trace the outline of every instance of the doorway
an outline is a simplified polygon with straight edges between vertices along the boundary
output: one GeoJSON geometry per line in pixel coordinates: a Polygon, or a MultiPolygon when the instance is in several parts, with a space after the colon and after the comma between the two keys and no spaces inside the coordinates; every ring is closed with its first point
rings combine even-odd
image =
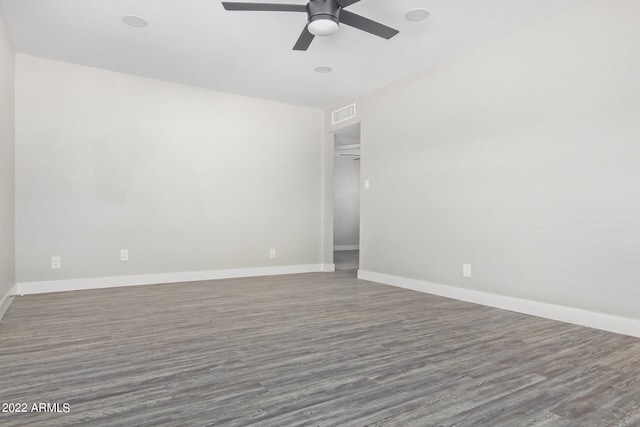
{"type": "Polygon", "coordinates": [[[349,271],[356,275],[359,267],[360,241],[360,160],[361,148],[360,123],[339,130],[334,133],[333,208],[333,258],[336,271],[349,271]]]}

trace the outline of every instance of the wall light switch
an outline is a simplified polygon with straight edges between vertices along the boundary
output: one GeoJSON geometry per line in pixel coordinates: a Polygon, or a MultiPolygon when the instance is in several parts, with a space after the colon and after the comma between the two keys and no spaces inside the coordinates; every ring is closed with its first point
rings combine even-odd
{"type": "Polygon", "coordinates": [[[272,258],[276,258],[276,250],[275,248],[271,248],[269,252],[269,257],[272,258]]]}
{"type": "Polygon", "coordinates": [[[370,181],[368,180],[364,180],[364,188],[365,190],[369,190],[370,188],[370,181]]]}
{"type": "Polygon", "coordinates": [[[51,268],[54,269],[61,269],[62,266],[61,261],[61,257],[59,256],[54,256],[52,257],[51,258],[51,268]]]}
{"type": "Polygon", "coordinates": [[[471,265],[469,264],[463,264],[463,277],[471,277],[471,265]]]}
{"type": "Polygon", "coordinates": [[[120,254],[120,260],[123,261],[128,261],[129,259],[129,251],[126,249],[121,249],[120,254]]]}

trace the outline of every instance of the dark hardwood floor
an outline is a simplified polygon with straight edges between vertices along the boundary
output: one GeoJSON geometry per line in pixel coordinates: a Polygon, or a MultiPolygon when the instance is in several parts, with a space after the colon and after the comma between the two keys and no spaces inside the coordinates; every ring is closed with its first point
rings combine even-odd
{"type": "Polygon", "coordinates": [[[119,426],[158,425],[185,426],[331,426],[640,426],[640,339],[633,338],[358,280],[350,272],[311,274],[121,288],[17,297],[0,323],[0,402],[15,403],[49,403],[69,404],[69,412],[0,413],[1,426],[119,426]]]}

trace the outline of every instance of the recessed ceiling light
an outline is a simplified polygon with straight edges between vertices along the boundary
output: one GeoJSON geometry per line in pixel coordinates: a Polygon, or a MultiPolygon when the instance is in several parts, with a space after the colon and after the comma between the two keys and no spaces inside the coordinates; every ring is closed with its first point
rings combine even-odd
{"type": "Polygon", "coordinates": [[[133,27],[142,28],[148,26],[149,24],[147,21],[142,18],[135,16],[130,15],[128,16],[124,16],[122,19],[123,22],[128,25],[133,27]]]}
{"type": "Polygon", "coordinates": [[[409,11],[405,14],[405,18],[410,21],[421,21],[427,19],[430,15],[431,14],[427,9],[423,9],[419,8],[417,9],[413,9],[409,11]]]}
{"type": "Polygon", "coordinates": [[[319,66],[314,69],[317,73],[325,74],[323,73],[329,73],[333,71],[333,69],[329,66],[319,66]]]}

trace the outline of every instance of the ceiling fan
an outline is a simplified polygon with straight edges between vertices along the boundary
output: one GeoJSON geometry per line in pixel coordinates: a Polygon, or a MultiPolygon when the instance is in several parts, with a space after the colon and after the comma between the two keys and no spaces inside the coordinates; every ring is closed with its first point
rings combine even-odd
{"type": "Polygon", "coordinates": [[[306,5],[296,4],[257,3],[237,2],[222,2],[223,7],[230,11],[267,11],[290,12],[306,12],[308,17],[307,23],[292,50],[307,50],[315,36],[328,36],[338,31],[340,23],[347,25],[383,38],[390,39],[400,31],[343,9],[361,0],[311,0],[306,5]]]}

